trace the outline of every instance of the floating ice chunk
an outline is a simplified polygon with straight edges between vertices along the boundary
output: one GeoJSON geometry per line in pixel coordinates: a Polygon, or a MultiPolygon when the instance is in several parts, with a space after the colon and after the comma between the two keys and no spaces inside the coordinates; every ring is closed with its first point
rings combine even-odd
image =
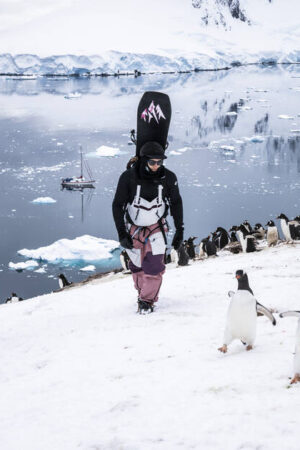
{"type": "Polygon", "coordinates": [[[80,96],[82,95],[78,92],[73,92],[75,93],[70,93],[65,95],[64,98],[69,99],[74,99],[82,97],[80,96]]]}
{"type": "Polygon", "coordinates": [[[235,151],[235,147],[230,145],[222,145],[219,147],[223,150],[232,152],[235,151]]]}
{"type": "Polygon", "coordinates": [[[46,273],[46,271],[44,267],[42,267],[34,271],[36,273],[46,273]]]}
{"type": "Polygon", "coordinates": [[[86,156],[91,157],[113,157],[118,155],[121,153],[119,149],[120,148],[115,148],[103,145],[98,148],[97,148],[95,152],[88,153],[86,156]]]}
{"type": "Polygon", "coordinates": [[[182,153],[177,151],[175,151],[173,150],[169,152],[169,155],[182,155],[182,153]]]}
{"type": "Polygon", "coordinates": [[[119,247],[119,242],[112,240],[108,240],[87,235],[83,235],[72,240],[70,239],[62,239],[55,242],[51,245],[32,250],[28,249],[23,249],[18,251],[19,254],[28,258],[39,260],[44,260],[54,264],[61,261],[69,261],[73,262],[80,261],[98,261],[104,259],[109,259],[113,257],[112,252],[119,247]]]}
{"type": "Polygon", "coordinates": [[[279,115],[278,118],[281,119],[292,120],[295,118],[293,116],[283,115],[279,115]]]}
{"type": "Polygon", "coordinates": [[[254,143],[260,143],[264,142],[264,137],[257,135],[258,136],[254,136],[250,138],[250,141],[254,143]]]}
{"type": "Polygon", "coordinates": [[[230,111],[226,112],[226,115],[229,116],[237,116],[238,115],[237,112],[233,111],[230,111]]]}
{"type": "Polygon", "coordinates": [[[61,142],[57,142],[56,145],[58,146],[62,146],[65,145],[61,142]]]}
{"type": "Polygon", "coordinates": [[[248,106],[243,106],[245,107],[241,107],[240,110],[243,111],[253,110],[253,108],[248,106]]]}
{"type": "Polygon", "coordinates": [[[9,268],[13,270],[32,270],[39,265],[36,261],[32,260],[28,260],[30,261],[16,263],[10,262],[9,263],[9,268]]]}
{"type": "Polygon", "coordinates": [[[58,202],[54,199],[50,197],[40,197],[38,198],[37,198],[33,200],[32,199],[32,203],[37,204],[49,204],[58,202]]]}
{"type": "Polygon", "coordinates": [[[191,147],[184,147],[182,148],[177,150],[177,152],[183,153],[189,150],[191,150],[191,147]]]}
{"type": "Polygon", "coordinates": [[[300,129],[291,129],[290,132],[295,133],[300,133],[300,129]]]}
{"type": "Polygon", "coordinates": [[[96,267],[93,265],[89,265],[87,266],[86,266],[80,269],[80,271],[84,271],[91,272],[96,270],[96,267]]]}

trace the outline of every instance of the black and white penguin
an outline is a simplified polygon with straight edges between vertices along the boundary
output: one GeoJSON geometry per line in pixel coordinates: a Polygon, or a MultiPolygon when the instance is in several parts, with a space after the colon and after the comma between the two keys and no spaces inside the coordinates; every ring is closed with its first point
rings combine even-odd
{"type": "Polygon", "coordinates": [[[210,240],[210,236],[207,237],[203,239],[202,238],[199,248],[199,256],[200,258],[213,256],[217,256],[217,247],[215,243],[215,242],[210,240]]]}
{"type": "Polygon", "coordinates": [[[241,244],[243,252],[247,252],[247,253],[256,251],[256,240],[254,236],[248,231],[248,227],[247,229],[244,224],[241,224],[237,229],[237,235],[241,244]]]}
{"type": "Polygon", "coordinates": [[[120,254],[120,260],[122,267],[124,271],[129,271],[129,265],[130,259],[126,251],[127,250],[122,250],[122,252],[120,254]]]}
{"type": "Polygon", "coordinates": [[[256,336],[256,330],[257,314],[261,313],[267,316],[271,320],[273,325],[276,325],[276,321],[272,313],[255,299],[252,289],[250,288],[247,274],[242,271],[244,270],[238,270],[236,273],[236,278],[238,281],[238,288],[237,292],[230,291],[228,294],[231,299],[227,315],[227,320],[223,342],[223,346],[217,349],[223,353],[226,353],[228,345],[234,340],[237,339],[241,340],[246,346],[246,350],[248,351],[252,349],[256,336]]]}
{"type": "Polygon", "coordinates": [[[290,221],[286,215],[282,213],[276,218],[281,220],[280,221],[282,232],[287,242],[300,239],[300,225],[297,220],[294,220],[290,221]]]}
{"type": "Polygon", "coordinates": [[[186,248],[188,254],[190,259],[194,259],[196,258],[195,247],[194,240],[198,237],[191,237],[187,239],[186,248]]]}
{"type": "Polygon", "coordinates": [[[251,234],[253,230],[248,220],[245,220],[242,225],[244,225],[244,226],[248,232],[250,234],[251,234]]]}
{"type": "Polygon", "coordinates": [[[269,247],[272,246],[276,245],[278,241],[278,231],[274,221],[270,220],[269,220],[266,225],[267,229],[267,242],[269,247]]]}
{"type": "Polygon", "coordinates": [[[231,231],[231,229],[229,230],[230,234],[230,241],[233,242],[238,242],[238,239],[236,235],[236,231],[231,231]]]}
{"type": "Polygon", "coordinates": [[[177,251],[178,255],[178,266],[184,266],[188,265],[189,261],[189,256],[186,250],[186,247],[184,243],[182,243],[178,249],[177,251]]]}
{"type": "Polygon", "coordinates": [[[64,274],[59,274],[58,276],[58,280],[60,289],[62,289],[66,287],[66,286],[70,286],[72,283],[73,282],[69,282],[66,278],[64,274]]]}
{"type": "Polygon", "coordinates": [[[220,227],[219,226],[213,234],[215,234],[216,232],[217,238],[217,248],[221,250],[222,249],[230,242],[230,239],[228,233],[224,228],[220,227]]]}
{"type": "Polygon", "coordinates": [[[278,315],[282,318],[291,316],[299,318],[298,319],[298,324],[296,334],[295,354],[294,357],[294,376],[292,380],[291,379],[291,384],[295,383],[300,382],[300,311],[288,311],[280,314],[278,315]]]}
{"type": "Polygon", "coordinates": [[[12,293],[10,297],[6,299],[5,303],[16,303],[20,301],[23,301],[23,298],[22,297],[18,297],[16,293],[12,293]]]}
{"type": "Polygon", "coordinates": [[[265,238],[266,231],[260,223],[259,223],[255,224],[255,225],[252,233],[255,238],[259,240],[261,240],[265,238]]]}

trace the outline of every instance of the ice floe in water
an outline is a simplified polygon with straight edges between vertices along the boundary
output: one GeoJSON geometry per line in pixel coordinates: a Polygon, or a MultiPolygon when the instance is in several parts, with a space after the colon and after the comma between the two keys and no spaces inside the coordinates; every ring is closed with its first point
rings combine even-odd
{"type": "Polygon", "coordinates": [[[80,261],[99,261],[105,259],[109,259],[113,257],[112,252],[119,247],[119,242],[112,240],[108,240],[87,235],[83,235],[74,239],[61,239],[48,246],[38,248],[33,250],[27,249],[18,250],[18,254],[31,259],[47,261],[54,264],[65,261],[75,262],[80,261]]]}
{"type": "Polygon", "coordinates": [[[119,149],[120,148],[115,148],[103,145],[98,148],[97,148],[95,152],[91,152],[86,155],[86,156],[91,157],[113,157],[118,155],[121,153],[119,149]]]}
{"type": "Polygon", "coordinates": [[[10,262],[8,266],[9,266],[10,269],[19,271],[24,270],[32,270],[37,267],[38,267],[39,264],[35,261],[33,260],[28,260],[30,261],[16,263],[10,262]]]}
{"type": "Polygon", "coordinates": [[[96,269],[95,265],[90,265],[86,266],[80,269],[82,271],[91,272],[96,270],[96,269]]]}
{"type": "Polygon", "coordinates": [[[58,202],[54,199],[50,197],[40,197],[38,198],[37,198],[33,200],[32,199],[32,203],[37,204],[50,204],[58,202]]]}
{"type": "Polygon", "coordinates": [[[44,267],[42,267],[34,271],[36,273],[46,273],[46,271],[44,267]]]}
{"type": "Polygon", "coordinates": [[[285,115],[278,115],[279,120],[280,119],[293,120],[294,118],[293,116],[285,115]]]}

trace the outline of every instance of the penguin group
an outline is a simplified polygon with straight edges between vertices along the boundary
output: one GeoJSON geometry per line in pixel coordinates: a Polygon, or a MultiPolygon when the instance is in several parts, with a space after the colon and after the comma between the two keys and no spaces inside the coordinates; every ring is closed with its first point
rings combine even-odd
{"type": "MultiPolygon", "coordinates": [[[[271,310],[270,310],[257,301],[249,284],[248,275],[242,270],[237,270],[235,276],[238,282],[238,287],[237,292],[229,291],[230,303],[228,309],[226,323],[222,346],[217,349],[223,353],[227,353],[229,344],[234,340],[239,339],[248,351],[252,350],[256,337],[257,316],[264,315],[270,320],[274,327],[276,324],[276,320],[271,310]]],[[[291,385],[300,381],[300,311],[287,311],[279,314],[281,318],[293,316],[298,318],[298,325],[296,335],[296,342],[294,360],[294,375],[291,381],[291,385]]]]}
{"type": "MultiPolygon", "coordinates": [[[[195,253],[189,257],[194,259],[213,256],[217,256],[218,252],[224,249],[234,253],[238,253],[242,252],[247,253],[258,251],[266,244],[270,247],[277,245],[280,241],[278,229],[273,220],[270,220],[264,225],[257,223],[252,227],[248,220],[244,220],[240,225],[234,225],[230,227],[228,231],[224,228],[219,226],[215,231],[210,233],[207,237],[203,238],[198,245],[193,243],[194,246],[199,248],[198,254],[195,253]]],[[[289,220],[285,214],[281,213],[276,219],[280,220],[281,229],[284,241],[290,242],[300,241],[300,215],[295,217],[293,220],[289,220]]],[[[187,251],[190,256],[189,249],[191,245],[190,243],[187,247],[187,251]]],[[[194,237],[184,242],[189,242],[194,237]]]]}
{"type": "MultiPolygon", "coordinates": [[[[178,266],[184,266],[189,264],[189,260],[195,260],[218,256],[218,252],[222,250],[229,251],[236,254],[241,252],[248,253],[260,251],[265,244],[270,247],[277,245],[280,241],[278,229],[273,220],[270,220],[264,225],[257,223],[252,227],[248,220],[244,220],[240,225],[234,225],[230,227],[228,231],[219,225],[214,232],[212,232],[197,243],[195,241],[198,237],[190,236],[186,241],[185,239],[178,250],[168,249],[165,255],[165,264],[174,263],[178,266]]],[[[300,241],[300,215],[296,216],[293,220],[289,220],[285,214],[282,213],[275,218],[280,220],[281,229],[284,240],[289,243],[297,241],[300,241]]],[[[124,273],[130,273],[129,265],[129,259],[125,250],[123,250],[120,256],[120,260],[124,273]]]]}

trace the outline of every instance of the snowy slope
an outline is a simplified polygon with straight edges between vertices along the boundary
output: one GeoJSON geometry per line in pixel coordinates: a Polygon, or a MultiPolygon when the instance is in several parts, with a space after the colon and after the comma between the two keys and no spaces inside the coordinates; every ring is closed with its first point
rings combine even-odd
{"type": "Polygon", "coordinates": [[[32,13],[20,18],[19,10],[26,9],[24,0],[15,0],[20,9],[12,8],[7,18],[7,25],[0,26],[0,72],[67,73],[73,73],[82,69],[94,72],[109,72],[139,70],[187,70],[193,68],[219,68],[237,59],[243,62],[255,62],[265,58],[297,62],[300,58],[300,6],[298,0],[289,0],[288,7],[284,0],[279,0],[271,3],[267,0],[244,0],[239,2],[248,20],[244,22],[233,17],[226,0],[205,0],[196,2],[200,7],[194,8],[192,0],[171,0],[144,2],[136,0],[115,0],[114,2],[93,0],[72,0],[47,2],[48,8],[40,8],[40,0],[32,1],[32,13]]]}
{"type": "Polygon", "coordinates": [[[180,269],[170,268],[166,272],[158,309],[153,315],[141,316],[135,314],[135,293],[129,276],[119,275],[84,286],[14,304],[1,306],[0,326],[1,354],[0,389],[0,447],[6,450],[26,449],[37,450],[111,449],[115,450],[192,449],[299,449],[299,385],[287,389],[292,367],[296,319],[278,319],[278,326],[274,328],[266,318],[258,318],[257,341],[253,351],[247,353],[240,342],[232,343],[226,356],[218,353],[217,348],[221,345],[228,303],[227,290],[236,289],[235,270],[243,268],[248,271],[250,283],[257,298],[265,305],[280,310],[299,309],[300,258],[297,246],[282,245],[256,254],[225,255],[180,269]]]}

